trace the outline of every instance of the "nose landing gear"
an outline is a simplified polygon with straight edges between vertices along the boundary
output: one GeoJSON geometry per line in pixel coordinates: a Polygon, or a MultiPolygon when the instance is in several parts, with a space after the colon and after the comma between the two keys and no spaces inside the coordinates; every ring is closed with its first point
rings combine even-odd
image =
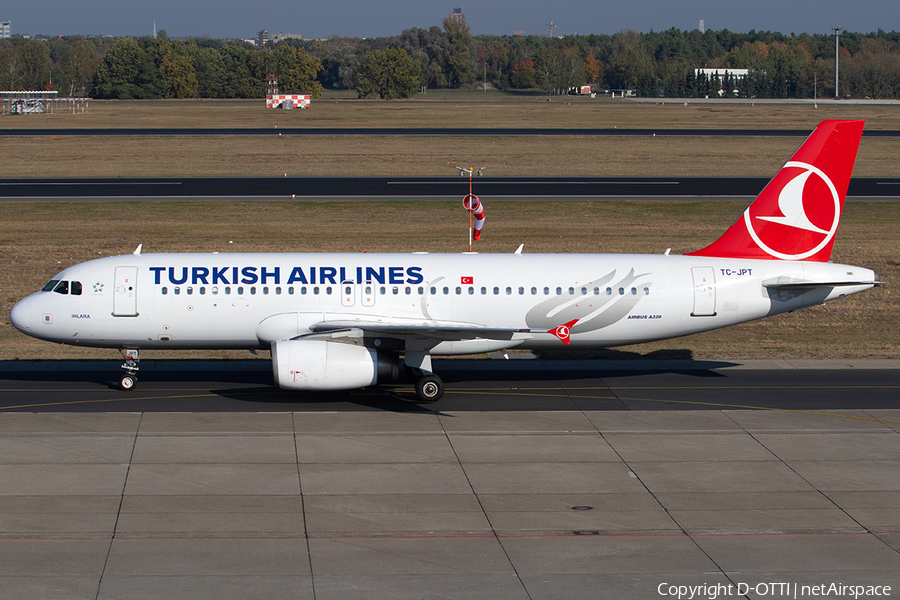
{"type": "Polygon", "coordinates": [[[129,391],[133,389],[137,382],[136,374],[139,369],[139,353],[138,349],[119,349],[126,361],[120,366],[126,371],[119,380],[119,388],[125,391],[129,391]]]}

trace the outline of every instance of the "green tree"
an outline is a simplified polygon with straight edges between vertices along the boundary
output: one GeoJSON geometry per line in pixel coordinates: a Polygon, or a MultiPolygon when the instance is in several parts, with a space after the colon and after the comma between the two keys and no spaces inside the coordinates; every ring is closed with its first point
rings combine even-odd
{"type": "Polygon", "coordinates": [[[38,40],[30,40],[20,47],[19,79],[24,89],[33,90],[45,90],[49,79],[51,66],[48,47],[45,42],[38,40]]]}
{"type": "Polygon", "coordinates": [[[160,46],[160,55],[158,71],[160,77],[164,83],[165,89],[162,97],[169,98],[185,98],[198,97],[198,83],[191,59],[187,54],[177,52],[170,42],[160,46]]]}
{"type": "Polygon", "coordinates": [[[318,72],[322,70],[321,60],[310,55],[305,51],[286,44],[278,44],[272,54],[275,62],[274,70],[278,79],[280,92],[289,94],[308,93],[314,98],[320,97],[323,92],[323,86],[316,79],[318,72]]]}
{"type": "Polygon", "coordinates": [[[225,88],[226,75],[222,56],[218,50],[211,48],[201,48],[193,52],[192,61],[198,88],[198,96],[206,98],[225,98],[225,88]]]}
{"type": "Polygon", "coordinates": [[[95,96],[102,98],[138,99],[162,97],[164,91],[154,60],[158,50],[152,45],[149,54],[134,38],[123,38],[111,48],[99,64],[95,78],[95,96]]]}
{"type": "Polygon", "coordinates": [[[410,58],[404,50],[397,48],[390,48],[382,50],[375,50],[366,55],[359,69],[358,75],[357,92],[360,98],[368,97],[376,94],[383,99],[408,98],[416,94],[421,86],[421,72],[418,64],[410,58]]]}
{"type": "Polygon", "coordinates": [[[475,79],[471,50],[472,40],[468,25],[461,20],[444,17],[443,22],[443,27],[449,37],[450,53],[447,62],[447,76],[450,87],[456,88],[473,83],[475,79]]]}

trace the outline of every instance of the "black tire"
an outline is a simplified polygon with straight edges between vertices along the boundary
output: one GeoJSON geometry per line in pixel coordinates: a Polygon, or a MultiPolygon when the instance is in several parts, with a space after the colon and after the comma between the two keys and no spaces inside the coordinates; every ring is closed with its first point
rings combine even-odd
{"type": "Polygon", "coordinates": [[[416,384],[416,393],[418,398],[422,401],[426,401],[433,402],[441,399],[444,392],[444,386],[442,380],[436,375],[430,375],[419,378],[416,384]]]}
{"type": "Polygon", "coordinates": [[[135,386],[137,382],[137,378],[133,375],[126,374],[121,377],[119,384],[120,389],[124,391],[128,391],[132,390],[135,386]]]}

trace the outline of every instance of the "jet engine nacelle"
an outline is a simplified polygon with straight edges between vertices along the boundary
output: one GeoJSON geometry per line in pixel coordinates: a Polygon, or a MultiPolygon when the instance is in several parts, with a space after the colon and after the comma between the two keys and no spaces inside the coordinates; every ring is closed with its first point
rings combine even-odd
{"type": "Polygon", "coordinates": [[[324,340],[301,340],[278,341],[271,344],[271,351],[274,379],[277,386],[283,389],[316,391],[357,389],[377,384],[397,381],[399,374],[399,359],[396,354],[354,344],[324,340]]]}

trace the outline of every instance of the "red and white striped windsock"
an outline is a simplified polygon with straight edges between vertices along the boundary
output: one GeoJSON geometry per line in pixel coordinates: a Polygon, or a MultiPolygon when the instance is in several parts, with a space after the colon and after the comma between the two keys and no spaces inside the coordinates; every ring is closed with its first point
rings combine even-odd
{"type": "Polygon", "coordinates": [[[474,219],[473,232],[473,240],[479,240],[480,238],[485,219],[485,214],[484,207],[479,198],[473,194],[468,194],[464,199],[463,204],[466,210],[472,213],[474,219]]]}

